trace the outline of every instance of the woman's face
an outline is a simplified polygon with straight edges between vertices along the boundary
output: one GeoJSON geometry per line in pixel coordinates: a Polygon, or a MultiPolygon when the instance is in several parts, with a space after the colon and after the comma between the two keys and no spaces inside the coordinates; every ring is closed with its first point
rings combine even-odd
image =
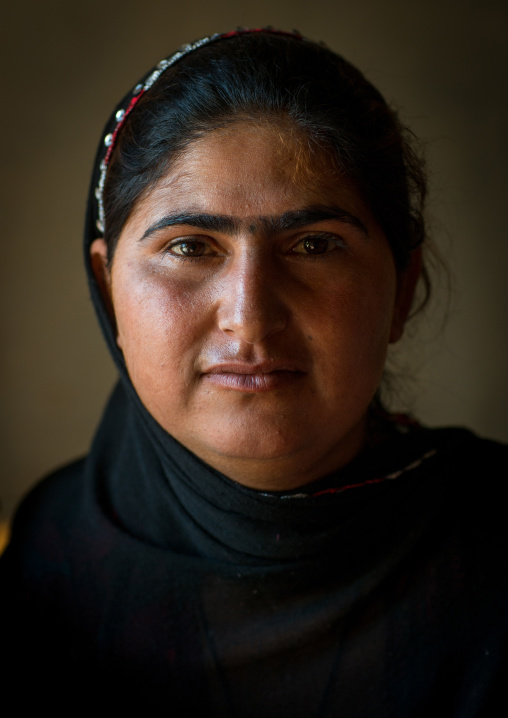
{"type": "Polygon", "coordinates": [[[364,442],[367,410],[380,381],[389,342],[399,339],[412,294],[412,282],[399,282],[389,243],[356,192],[334,171],[325,153],[312,155],[302,138],[287,128],[239,122],[194,142],[160,182],[138,201],[121,234],[110,271],[106,268],[104,240],[96,240],[92,246],[93,266],[110,295],[116,322],[117,336],[132,382],[145,406],[165,430],[209,464],[244,485],[266,490],[286,490],[300,486],[350,462],[364,442]]]}

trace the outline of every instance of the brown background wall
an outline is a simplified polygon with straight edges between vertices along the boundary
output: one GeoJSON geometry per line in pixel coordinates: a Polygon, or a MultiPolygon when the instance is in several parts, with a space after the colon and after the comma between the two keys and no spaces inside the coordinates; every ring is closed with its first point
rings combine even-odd
{"type": "Polygon", "coordinates": [[[4,2],[0,18],[2,38],[2,158],[0,284],[2,307],[0,320],[1,354],[0,495],[5,516],[24,491],[50,469],[85,452],[115,376],[89,304],[81,259],[81,229],[89,172],[102,125],[114,104],[146,69],[183,43],[209,33],[237,27],[269,24],[288,29],[297,28],[307,36],[324,41],[359,66],[399,109],[418,135],[427,141],[432,183],[431,213],[434,233],[454,271],[448,327],[440,333],[436,320],[427,319],[397,362],[409,366],[398,403],[411,407],[425,422],[466,424],[485,434],[508,441],[507,288],[508,246],[506,235],[507,163],[508,5],[503,1],[423,0],[334,2],[327,0],[259,0],[255,3],[197,0],[190,2],[91,0],[85,3],[66,0],[20,0],[16,5],[4,2]]]}

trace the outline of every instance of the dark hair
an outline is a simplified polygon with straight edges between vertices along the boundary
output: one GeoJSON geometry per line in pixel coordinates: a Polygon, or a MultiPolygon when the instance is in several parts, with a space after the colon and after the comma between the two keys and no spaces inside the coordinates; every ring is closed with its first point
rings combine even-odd
{"type": "Polygon", "coordinates": [[[193,140],[237,118],[272,118],[290,122],[304,132],[312,145],[331,151],[336,165],[360,192],[389,241],[398,269],[407,267],[411,251],[425,239],[423,209],[426,192],[426,181],[423,162],[414,147],[414,139],[378,91],[354,66],[325,47],[290,35],[256,32],[227,37],[192,52],[165,71],[140,100],[121,129],[109,164],[104,191],[104,205],[106,220],[105,236],[111,260],[121,231],[139,197],[160,178],[193,140]]]}

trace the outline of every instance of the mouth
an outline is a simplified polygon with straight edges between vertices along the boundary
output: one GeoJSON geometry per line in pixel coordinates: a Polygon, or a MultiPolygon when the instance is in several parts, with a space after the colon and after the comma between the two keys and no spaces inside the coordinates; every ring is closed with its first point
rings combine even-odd
{"type": "Polygon", "coordinates": [[[259,393],[271,391],[298,382],[304,377],[306,373],[291,362],[271,361],[255,364],[237,362],[220,364],[207,368],[203,373],[203,379],[208,383],[224,388],[247,393],[259,393]]]}

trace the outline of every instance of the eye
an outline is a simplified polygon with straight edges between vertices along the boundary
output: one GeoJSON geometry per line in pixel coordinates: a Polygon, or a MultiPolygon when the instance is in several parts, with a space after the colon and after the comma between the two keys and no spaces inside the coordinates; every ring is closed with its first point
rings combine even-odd
{"type": "Polygon", "coordinates": [[[207,255],[214,255],[216,253],[206,241],[194,238],[188,238],[173,242],[166,248],[166,252],[181,257],[187,257],[191,258],[200,257],[207,255]]]}
{"type": "Polygon", "coordinates": [[[325,254],[340,248],[346,248],[345,242],[340,238],[330,234],[324,233],[313,235],[308,235],[300,240],[292,249],[293,252],[299,254],[305,254],[313,256],[325,254]]]}

